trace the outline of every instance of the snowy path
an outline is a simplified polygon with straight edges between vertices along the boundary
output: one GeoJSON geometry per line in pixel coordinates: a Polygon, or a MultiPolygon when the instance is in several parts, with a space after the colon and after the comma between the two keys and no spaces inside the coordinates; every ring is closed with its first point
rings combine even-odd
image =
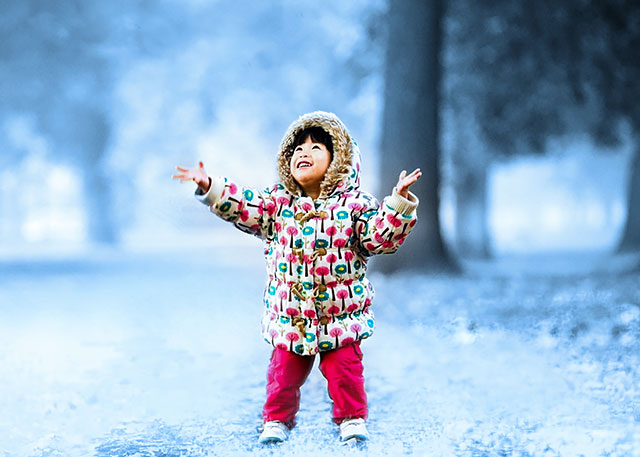
{"type": "MultiPolygon", "coordinates": [[[[258,333],[263,272],[258,250],[252,249],[240,257],[217,251],[208,265],[176,264],[164,258],[126,259],[113,258],[103,262],[70,262],[61,266],[0,266],[0,457],[29,456],[88,456],[345,455],[330,419],[330,407],[323,379],[316,368],[303,389],[299,425],[292,433],[290,441],[275,449],[255,446],[269,349],[258,333]],[[231,344],[219,344],[222,334],[231,344]]],[[[383,277],[375,274],[377,331],[363,346],[370,410],[371,440],[366,450],[350,450],[356,455],[565,456],[640,456],[640,273],[557,278],[477,275],[461,277],[383,277]]]]}

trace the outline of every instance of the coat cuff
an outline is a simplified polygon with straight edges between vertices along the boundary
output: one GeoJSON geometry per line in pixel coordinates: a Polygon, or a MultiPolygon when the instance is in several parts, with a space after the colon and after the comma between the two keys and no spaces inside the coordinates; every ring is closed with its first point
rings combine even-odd
{"type": "Polygon", "coordinates": [[[386,198],[386,204],[397,212],[407,216],[412,214],[416,209],[419,203],[419,199],[410,191],[408,193],[408,198],[404,198],[397,193],[396,188],[394,188],[391,196],[386,198]]]}
{"type": "Polygon", "coordinates": [[[210,183],[210,187],[208,193],[202,193],[199,187],[195,190],[195,197],[202,203],[208,206],[215,205],[220,199],[225,186],[225,182],[224,178],[220,177],[213,178],[209,178],[210,183]]]}

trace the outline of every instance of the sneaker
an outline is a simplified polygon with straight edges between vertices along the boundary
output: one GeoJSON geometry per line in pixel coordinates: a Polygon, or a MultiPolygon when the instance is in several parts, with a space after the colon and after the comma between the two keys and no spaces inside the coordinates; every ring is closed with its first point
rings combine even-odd
{"type": "Polygon", "coordinates": [[[368,440],[368,432],[365,423],[364,419],[360,418],[356,419],[352,419],[344,420],[340,425],[340,437],[341,441],[347,441],[354,438],[358,440],[368,440]]]}
{"type": "Polygon", "coordinates": [[[263,429],[259,437],[258,441],[260,444],[281,442],[285,441],[288,437],[289,431],[288,427],[283,423],[279,421],[269,421],[264,424],[263,429]]]}

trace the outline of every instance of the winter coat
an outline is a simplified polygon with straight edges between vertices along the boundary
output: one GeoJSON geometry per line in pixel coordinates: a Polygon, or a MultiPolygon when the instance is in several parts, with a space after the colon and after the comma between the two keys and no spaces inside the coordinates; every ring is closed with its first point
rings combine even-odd
{"type": "Polygon", "coordinates": [[[343,123],[332,113],[314,112],[302,116],[291,124],[282,141],[278,157],[278,167],[281,183],[261,191],[239,185],[227,178],[213,178],[208,194],[198,196],[214,213],[243,231],[256,235],[265,241],[265,254],[268,279],[264,293],[263,336],[268,343],[301,355],[310,355],[340,347],[370,337],[374,329],[374,316],[370,307],[374,294],[373,287],[366,277],[367,259],[374,254],[395,252],[415,225],[418,200],[412,193],[407,200],[394,192],[380,203],[371,195],[359,189],[360,152],[343,123]],[[331,135],[334,151],[333,158],[322,183],[319,197],[315,200],[306,196],[291,175],[289,165],[296,134],[304,128],[320,126],[331,135]]]}

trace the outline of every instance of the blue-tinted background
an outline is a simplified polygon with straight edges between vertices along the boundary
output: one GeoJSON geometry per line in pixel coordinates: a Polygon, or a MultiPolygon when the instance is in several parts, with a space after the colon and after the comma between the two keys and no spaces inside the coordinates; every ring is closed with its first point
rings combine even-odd
{"type": "MultiPolygon", "coordinates": [[[[55,5],[35,0],[9,3],[3,16],[2,159],[0,163],[0,247],[5,257],[82,249],[95,242],[128,248],[166,249],[183,243],[210,240],[212,224],[186,196],[192,191],[169,180],[175,164],[194,166],[201,159],[211,173],[227,174],[259,187],[276,180],[274,156],[286,126],[300,114],[317,109],[334,111],[345,121],[364,152],[364,187],[382,196],[391,190],[376,186],[381,169],[378,153],[381,125],[387,6],[383,1],[356,1],[347,3],[279,2],[267,5],[203,1],[123,2],[55,5]]],[[[494,43],[489,32],[503,21],[515,21],[513,12],[462,10],[458,0],[445,9],[443,24],[441,103],[441,212],[443,236],[455,248],[466,223],[477,227],[479,216],[487,227],[468,231],[466,238],[481,237],[493,253],[616,248],[626,221],[631,164],[636,145],[627,117],[612,112],[612,130],[619,133],[617,142],[599,144],[589,126],[589,112],[601,109],[595,102],[578,110],[567,101],[566,117],[582,117],[557,133],[529,122],[529,131],[508,131],[509,143],[492,144],[482,126],[488,117],[481,110],[498,82],[528,90],[527,81],[488,74],[474,55],[494,43]],[[545,137],[541,150],[516,144],[531,134],[545,137]],[[488,44],[462,27],[482,27],[488,44]],[[483,12],[486,25],[468,19],[483,12]]],[[[543,87],[563,87],[563,80],[542,74],[543,87]]],[[[542,109],[533,102],[519,111],[527,113],[542,109]]],[[[607,62],[613,72],[625,63],[607,62]]],[[[390,172],[398,173],[388,158],[390,172]]]]}
{"type": "MultiPolygon", "coordinates": [[[[363,155],[363,187],[381,197],[391,192],[378,184],[385,173],[397,174],[392,157],[381,153],[390,14],[399,14],[384,1],[174,1],[54,2],[29,0],[4,2],[0,26],[0,456],[114,456],[271,455],[273,450],[255,447],[270,348],[259,337],[263,277],[261,242],[220,222],[192,197],[194,186],[171,180],[175,165],[192,166],[203,160],[207,170],[260,188],[276,181],[275,158],[283,132],[298,115],[318,109],[337,112],[357,140],[363,155]]],[[[536,9],[524,2],[498,1],[489,5],[453,0],[443,3],[440,64],[440,224],[442,237],[459,271],[375,272],[377,335],[363,345],[370,409],[371,455],[639,455],[640,443],[640,301],[637,245],[619,250],[628,223],[639,209],[633,193],[637,162],[636,60],[632,52],[640,34],[640,14],[633,2],[540,2],[536,9]]],[[[316,369],[303,389],[299,426],[281,451],[287,455],[341,455],[323,379],[316,369]]],[[[406,126],[409,136],[421,125],[406,126]]]]}

